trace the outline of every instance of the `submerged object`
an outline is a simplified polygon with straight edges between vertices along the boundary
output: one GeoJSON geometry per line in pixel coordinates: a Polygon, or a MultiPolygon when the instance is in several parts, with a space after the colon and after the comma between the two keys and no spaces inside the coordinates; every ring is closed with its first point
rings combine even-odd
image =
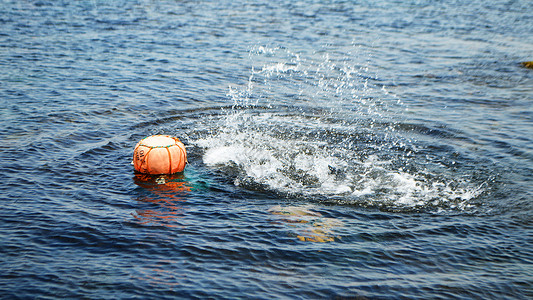
{"type": "Polygon", "coordinates": [[[342,222],[336,219],[323,217],[321,213],[310,210],[313,206],[306,205],[304,206],[287,206],[283,207],[278,205],[270,208],[268,212],[279,217],[279,221],[288,225],[296,232],[294,234],[298,240],[305,242],[318,242],[322,243],[334,241],[340,237],[334,236],[334,229],[343,226],[342,222]]]}
{"type": "Polygon", "coordinates": [[[522,62],[522,64],[524,67],[533,69],[533,61],[530,61],[526,62],[522,62]]]}
{"type": "Polygon", "coordinates": [[[178,138],[166,135],[154,135],[145,138],[138,142],[134,150],[133,159],[133,164],[136,171],[145,174],[173,174],[183,171],[187,162],[187,156],[185,146],[178,138]]]}

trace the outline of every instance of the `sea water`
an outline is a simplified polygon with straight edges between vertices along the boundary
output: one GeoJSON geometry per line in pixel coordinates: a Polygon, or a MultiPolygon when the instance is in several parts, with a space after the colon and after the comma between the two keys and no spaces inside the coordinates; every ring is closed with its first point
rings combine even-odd
{"type": "Polygon", "coordinates": [[[533,187],[533,72],[519,64],[533,59],[531,1],[274,1],[1,1],[0,20],[1,181],[0,248],[3,271],[0,277],[1,298],[92,298],[96,299],[167,298],[340,299],[344,298],[473,299],[530,299],[533,295],[533,187]],[[155,176],[135,174],[130,163],[134,146],[140,139],[155,133],[178,136],[187,146],[189,164],[182,174],[155,176]]]}

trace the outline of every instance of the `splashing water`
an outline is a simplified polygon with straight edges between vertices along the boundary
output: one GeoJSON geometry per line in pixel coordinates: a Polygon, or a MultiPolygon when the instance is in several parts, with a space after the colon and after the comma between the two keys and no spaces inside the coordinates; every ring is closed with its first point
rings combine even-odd
{"type": "MultiPolygon", "coordinates": [[[[213,133],[197,140],[195,145],[204,149],[203,161],[207,165],[232,175],[234,184],[245,188],[272,191],[292,197],[304,197],[322,201],[380,207],[384,209],[413,209],[433,207],[440,209],[466,209],[472,206],[471,202],[484,192],[483,183],[472,182],[470,174],[457,174],[453,155],[446,149],[428,151],[425,143],[416,141],[417,130],[424,131],[405,121],[403,113],[408,108],[383,86],[376,85],[379,81],[364,64],[345,57],[333,60],[328,54],[304,58],[285,49],[258,47],[249,52],[252,63],[251,74],[247,83],[240,88],[230,87],[228,95],[233,102],[233,110],[212,120],[213,133]]],[[[432,138],[428,143],[438,143],[432,138]]]]}

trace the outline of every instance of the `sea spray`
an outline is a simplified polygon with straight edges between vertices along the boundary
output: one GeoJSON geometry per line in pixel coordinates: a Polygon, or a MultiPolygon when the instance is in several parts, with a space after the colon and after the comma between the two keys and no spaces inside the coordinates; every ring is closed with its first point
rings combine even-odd
{"type": "MultiPolygon", "coordinates": [[[[398,97],[379,84],[377,77],[356,57],[342,57],[333,59],[330,54],[305,57],[281,48],[257,47],[250,52],[251,73],[246,83],[238,87],[230,87],[228,95],[234,106],[227,113],[213,120],[212,131],[194,143],[204,150],[203,162],[214,169],[230,170],[234,184],[244,188],[270,191],[290,197],[303,197],[319,201],[377,207],[388,210],[435,209],[466,209],[472,206],[471,201],[483,193],[482,183],[471,183],[469,174],[456,175],[453,166],[449,168],[427,151],[427,143],[418,141],[417,127],[408,121],[403,113],[407,108],[398,97]]],[[[431,138],[430,143],[439,141],[431,138]]]]}

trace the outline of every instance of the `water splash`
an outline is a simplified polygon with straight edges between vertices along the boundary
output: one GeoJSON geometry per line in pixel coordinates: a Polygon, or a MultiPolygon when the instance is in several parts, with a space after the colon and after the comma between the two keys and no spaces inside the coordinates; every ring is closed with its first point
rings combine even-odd
{"type": "Polygon", "coordinates": [[[376,85],[377,80],[364,65],[342,58],[334,59],[328,55],[303,57],[284,49],[259,47],[251,50],[252,68],[248,82],[240,87],[230,87],[229,96],[235,105],[230,112],[212,120],[212,133],[195,141],[196,145],[204,149],[203,161],[207,165],[232,175],[234,184],[245,188],[273,191],[291,197],[306,197],[321,201],[379,207],[386,209],[415,209],[433,207],[440,209],[467,209],[472,206],[471,201],[483,193],[483,184],[471,182],[469,176],[456,176],[454,169],[434,160],[435,153],[428,153],[424,143],[417,142],[415,133],[403,116],[406,106],[383,86],[376,85]]]}

